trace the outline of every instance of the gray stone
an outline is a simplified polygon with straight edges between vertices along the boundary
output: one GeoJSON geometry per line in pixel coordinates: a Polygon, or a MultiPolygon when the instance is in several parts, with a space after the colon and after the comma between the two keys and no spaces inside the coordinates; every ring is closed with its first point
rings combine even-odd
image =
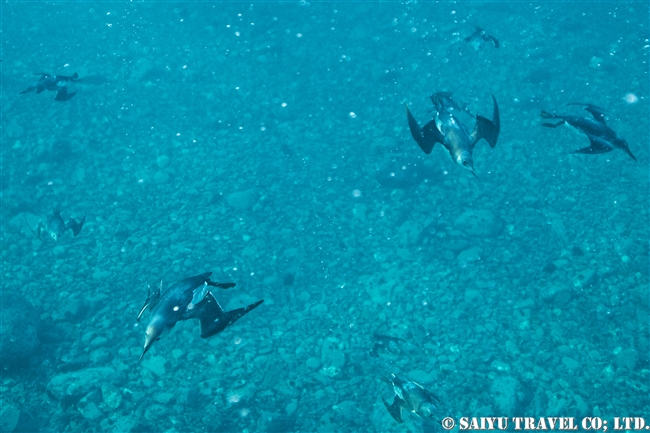
{"type": "Polygon", "coordinates": [[[594,276],[595,272],[596,271],[589,269],[580,272],[574,276],[573,281],[575,287],[586,287],[590,285],[594,276]]]}
{"type": "Polygon", "coordinates": [[[310,300],[311,297],[309,293],[308,292],[303,290],[298,296],[298,298],[301,302],[306,303],[310,300]]]}
{"type": "Polygon", "coordinates": [[[481,300],[483,297],[481,292],[477,290],[473,289],[467,289],[464,296],[465,302],[470,303],[470,304],[481,300]]]}
{"type": "Polygon", "coordinates": [[[169,174],[167,172],[160,170],[155,173],[153,178],[154,182],[159,183],[163,183],[167,182],[170,178],[169,174]]]}
{"type": "Polygon", "coordinates": [[[611,267],[603,266],[598,269],[598,275],[601,277],[609,276],[612,272],[612,268],[611,267]]]}
{"type": "Polygon", "coordinates": [[[363,222],[367,221],[366,220],[367,207],[364,204],[356,203],[352,211],[355,218],[363,222]]]}
{"type": "Polygon", "coordinates": [[[53,320],[68,320],[75,319],[79,317],[85,313],[84,304],[82,301],[73,296],[67,296],[65,302],[59,304],[57,309],[52,312],[52,316],[53,320]]]}
{"type": "Polygon", "coordinates": [[[320,374],[324,375],[322,376],[331,377],[329,378],[335,377],[340,374],[340,369],[337,368],[332,366],[327,366],[329,367],[324,367],[320,370],[320,374]]]}
{"type": "Polygon", "coordinates": [[[521,309],[533,307],[535,306],[535,303],[533,299],[526,299],[521,301],[520,301],[515,304],[514,309],[521,309]]]}
{"type": "Polygon", "coordinates": [[[103,414],[96,405],[95,403],[90,402],[84,406],[79,408],[79,410],[84,418],[89,420],[94,421],[102,417],[103,414]]]}
{"type": "Polygon", "coordinates": [[[166,418],[168,411],[167,407],[160,404],[153,404],[148,407],[145,413],[145,418],[150,421],[154,422],[158,422],[162,419],[166,418]]]}
{"type": "Polygon", "coordinates": [[[416,221],[410,220],[406,220],[398,230],[397,234],[395,238],[397,241],[398,245],[408,247],[416,245],[420,238],[420,235],[423,229],[422,225],[416,221]]]}
{"type": "Polygon", "coordinates": [[[169,164],[170,160],[170,158],[169,157],[165,155],[160,155],[162,156],[158,156],[156,160],[156,163],[159,168],[164,168],[169,164]]]}
{"type": "Polygon", "coordinates": [[[17,407],[12,404],[2,401],[0,404],[0,431],[5,432],[13,432],[17,425],[19,420],[20,415],[20,411],[17,407]]]}
{"type": "Polygon", "coordinates": [[[568,400],[556,394],[552,394],[548,402],[548,406],[545,412],[552,416],[564,416],[561,414],[566,413],[568,404],[568,400]]]}
{"type": "Polygon", "coordinates": [[[578,411],[577,415],[581,416],[585,416],[589,413],[589,408],[587,404],[584,400],[579,394],[575,394],[574,397],[576,410],[578,411]]]}
{"type": "Polygon", "coordinates": [[[359,283],[363,286],[365,290],[375,303],[384,305],[391,301],[393,297],[404,290],[404,286],[399,278],[394,278],[386,279],[380,276],[371,275],[369,276],[363,276],[359,278],[359,283]]]}
{"type": "Polygon", "coordinates": [[[232,207],[240,209],[244,209],[249,208],[254,204],[255,200],[255,191],[252,187],[251,189],[244,191],[234,192],[228,195],[227,199],[227,203],[232,207]]]}
{"type": "Polygon", "coordinates": [[[568,242],[566,234],[566,229],[563,220],[562,215],[555,213],[551,212],[547,212],[546,215],[548,223],[553,231],[564,244],[568,242]]]}
{"type": "Polygon", "coordinates": [[[89,360],[94,364],[104,364],[110,359],[111,355],[103,348],[99,348],[99,349],[93,351],[89,356],[89,360]]]}
{"type": "Polygon", "coordinates": [[[345,365],[345,354],[341,351],[337,349],[332,350],[323,350],[323,354],[321,359],[324,366],[329,367],[334,367],[339,369],[345,365]]]}
{"type": "Polygon", "coordinates": [[[232,297],[227,303],[224,308],[227,311],[245,307],[259,300],[259,299],[250,295],[242,293],[232,297]]]}
{"type": "Polygon", "coordinates": [[[161,356],[151,356],[149,357],[145,357],[141,364],[145,368],[153,373],[157,376],[163,376],[166,372],[165,367],[166,359],[161,356]]]}
{"type": "Polygon", "coordinates": [[[540,296],[543,300],[556,306],[563,306],[571,301],[573,296],[573,292],[572,288],[565,284],[555,283],[556,284],[549,285],[542,288],[540,292],[540,296]]]}
{"type": "Polygon", "coordinates": [[[122,396],[118,390],[118,389],[113,386],[108,384],[105,384],[101,387],[103,403],[108,407],[112,409],[117,409],[121,404],[122,400],[122,396]]]}
{"type": "Polygon", "coordinates": [[[297,408],[297,401],[296,399],[292,399],[290,403],[286,406],[285,411],[289,416],[293,415],[297,408]]]}
{"type": "Polygon", "coordinates": [[[124,414],[119,414],[121,415],[115,418],[115,422],[108,428],[104,428],[104,431],[123,432],[129,432],[134,431],[134,428],[138,425],[137,415],[134,415],[134,419],[124,414]]]}
{"type": "Polygon", "coordinates": [[[318,304],[311,307],[310,312],[311,313],[317,316],[323,316],[327,314],[328,308],[326,304],[318,304]]]}
{"type": "Polygon", "coordinates": [[[167,404],[172,401],[175,397],[174,394],[166,392],[161,392],[163,393],[156,393],[153,398],[153,400],[159,403],[163,404],[167,404]]]}
{"type": "Polygon", "coordinates": [[[92,347],[96,347],[103,346],[105,343],[106,345],[107,340],[105,337],[101,336],[95,338],[90,342],[90,346],[92,347]]]}
{"type": "Polygon", "coordinates": [[[40,346],[37,329],[40,325],[40,317],[37,309],[21,296],[9,290],[3,290],[2,302],[0,318],[0,346],[2,349],[2,367],[6,369],[16,366],[20,366],[27,357],[33,353],[36,348],[40,346]]]}
{"type": "Polygon", "coordinates": [[[295,426],[295,418],[279,413],[261,411],[261,415],[258,419],[257,425],[254,431],[267,432],[286,432],[295,431],[294,424],[295,426]]]}
{"type": "Polygon", "coordinates": [[[497,236],[503,228],[503,224],[501,220],[491,212],[487,210],[469,210],[460,215],[456,220],[454,224],[454,228],[473,238],[487,238],[497,236]]]}
{"type": "Polygon", "coordinates": [[[494,370],[504,372],[509,372],[511,368],[509,364],[506,363],[498,360],[494,360],[491,364],[491,366],[494,370]]]}
{"type": "Polygon", "coordinates": [[[570,357],[563,357],[562,360],[563,365],[569,370],[574,371],[579,369],[580,367],[580,363],[574,359],[570,357]]]}
{"type": "Polygon", "coordinates": [[[476,246],[472,248],[468,249],[461,252],[458,257],[458,261],[462,264],[468,264],[480,260],[481,251],[476,246]]]}
{"type": "Polygon", "coordinates": [[[460,252],[467,249],[471,245],[467,241],[460,239],[454,239],[444,244],[444,248],[445,248],[454,252],[460,252]]]}
{"type": "Polygon", "coordinates": [[[620,369],[626,369],[632,371],[634,370],[637,364],[638,359],[638,355],[635,349],[630,348],[621,351],[616,355],[615,362],[616,366],[620,369]]]}
{"type": "Polygon", "coordinates": [[[53,377],[48,384],[47,389],[57,400],[64,401],[81,398],[92,391],[100,388],[103,384],[112,382],[118,379],[118,375],[115,369],[108,367],[100,367],[98,368],[90,368],[73,372],[60,374],[53,377]]]}
{"type": "Polygon", "coordinates": [[[111,276],[111,273],[107,271],[97,271],[92,274],[93,278],[97,280],[101,280],[106,279],[111,276]]]}
{"type": "Polygon", "coordinates": [[[313,370],[315,370],[319,369],[321,365],[321,361],[317,358],[315,357],[311,357],[307,359],[306,364],[307,367],[313,370]]]}
{"type": "Polygon", "coordinates": [[[331,408],[349,422],[356,423],[361,415],[357,410],[357,402],[347,400],[337,404],[331,408]]]}
{"type": "Polygon", "coordinates": [[[559,269],[561,269],[566,268],[569,262],[567,260],[563,259],[558,259],[560,260],[556,260],[552,263],[559,269]]]}
{"type": "Polygon", "coordinates": [[[508,376],[498,376],[492,381],[491,390],[494,400],[494,404],[497,409],[496,412],[500,413],[509,414],[516,413],[518,404],[518,393],[520,386],[519,382],[515,378],[508,376]]]}
{"type": "Polygon", "coordinates": [[[428,373],[422,370],[411,370],[407,375],[409,379],[422,385],[433,384],[436,380],[436,375],[433,373],[428,373]]]}

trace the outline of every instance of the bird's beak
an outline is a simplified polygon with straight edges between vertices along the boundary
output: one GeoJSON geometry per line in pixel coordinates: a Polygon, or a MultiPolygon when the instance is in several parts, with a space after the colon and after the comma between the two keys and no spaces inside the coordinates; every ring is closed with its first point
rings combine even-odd
{"type": "Polygon", "coordinates": [[[139,358],[138,362],[139,361],[140,362],[145,354],[148,350],[148,347],[145,347],[143,351],[143,352],[139,358]]]}
{"type": "Polygon", "coordinates": [[[147,337],[145,341],[145,345],[144,346],[143,351],[139,359],[139,363],[140,362],[151,346],[156,339],[154,338],[150,338],[148,334],[147,337]]]}
{"type": "Polygon", "coordinates": [[[637,159],[632,153],[629,149],[630,148],[626,146],[625,150],[626,152],[633,160],[637,161],[637,159]]]}
{"type": "Polygon", "coordinates": [[[163,332],[164,328],[160,326],[160,324],[154,321],[147,326],[146,335],[143,351],[139,359],[140,362],[144,356],[156,340],[160,338],[160,337],[163,332]]]}

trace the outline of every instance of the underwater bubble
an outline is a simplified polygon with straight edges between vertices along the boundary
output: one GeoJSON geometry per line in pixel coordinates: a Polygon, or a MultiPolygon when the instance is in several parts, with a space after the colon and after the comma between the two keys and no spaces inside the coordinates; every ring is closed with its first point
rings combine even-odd
{"type": "Polygon", "coordinates": [[[625,95],[625,101],[629,104],[633,104],[637,102],[638,102],[638,97],[632,93],[629,93],[625,95]]]}

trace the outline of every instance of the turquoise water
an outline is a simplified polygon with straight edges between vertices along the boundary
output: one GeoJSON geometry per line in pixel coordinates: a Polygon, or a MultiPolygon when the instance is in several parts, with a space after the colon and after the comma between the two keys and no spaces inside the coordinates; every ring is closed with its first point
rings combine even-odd
{"type": "MultiPolygon", "coordinates": [[[[142,431],[389,432],[422,431],[421,420],[408,413],[399,425],[383,406],[395,394],[384,380],[392,374],[419,383],[439,397],[438,416],[553,416],[650,417],[648,313],[648,51],[648,4],[644,2],[470,2],[429,4],[424,2],[36,3],[2,3],[2,415],[2,430],[31,432],[142,431]],[[146,331],[135,321],[148,289],[205,272],[238,286],[214,294],[227,311],[262,299],[266,302],[216,337],[201,340],[197,321],[181,322],[138,362],[146,331]],[[453,162],[440,144],[425,156],[409,134],[404,102],[422,124],[432,118],[429,94],[450,90],[474,112],[490,118],[493,93],[501,111],[501,133],[495,149],[480,141],[473,152],[478,180],[453,162]],[[607,124],[627,140],[638,163],[619,150],[601,155],[574,155],[572,151],[588,146],[588,139],[565,128],[541,128],[540,110],[589,117],[571,102],[593,103],[608,110],[607,124]],[[35,238],[28,227],[47,220],[56,207],[66,219],[88,217],[77,238],[69,231],[58,241],[35,238]],[[68,87],[78,93],[67,102],[54,101],[55,92],[21,94],[42,72],[82,78],[68,87]],[[477,50],[462,41],[478,24],[501,42],[477,50]],[[402,339],[374,351],[374,333],[402,339]]],[[[471,131],[475,120],[458,115],[471,131]]]]}

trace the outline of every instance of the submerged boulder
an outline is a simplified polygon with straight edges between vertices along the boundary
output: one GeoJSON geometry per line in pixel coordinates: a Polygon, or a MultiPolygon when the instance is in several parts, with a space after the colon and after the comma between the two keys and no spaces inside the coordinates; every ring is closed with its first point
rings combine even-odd
{"type": "Polygon", "coordinates": [[[47,387],[47,391],[56,399],[63,402],[76,401],[96,390],[101,390],[103,385],[115,381],[118,375],[115,369],[108,367],[102,367],[100,368],[90,368],[72,372],[60,374],[53,377],[47,387]]]}
{"type": "Polygon", "coordinates": [[[252,188],[244,191],[238,191],[230,193],[227,197],[227,203],[232,207],[239,209],[246,209],[251,207],[255,204],[256,200],[256,195],[255,190],[256,189],[252,188]]]}
{"type": "Polygon", "coordinates": [[[501,219],[488,210],[468,210],[459,216],[454,223],[454,228],[473,238],[487,238],[496,236],[503,230],[503,223],[501,219]]]}
{"type": "Polygon", "coordinates": [[[40,345],[38,334],[38,329],[40,325],[40,314],[28,301],[18,294],[5,290],[3,294],[1,307],[2,313],[0,316],[0,348],[2,352],[2,368],[12,368],[24,364],[25,359],[32,355],[40,345]]]}
{"type": "Polygon", "coordinates": [[[0,431],[5,432],[13,432],[18,424],[21,413],[19,409],[13,404],[2,401],[0,401],[0,431]]]}

